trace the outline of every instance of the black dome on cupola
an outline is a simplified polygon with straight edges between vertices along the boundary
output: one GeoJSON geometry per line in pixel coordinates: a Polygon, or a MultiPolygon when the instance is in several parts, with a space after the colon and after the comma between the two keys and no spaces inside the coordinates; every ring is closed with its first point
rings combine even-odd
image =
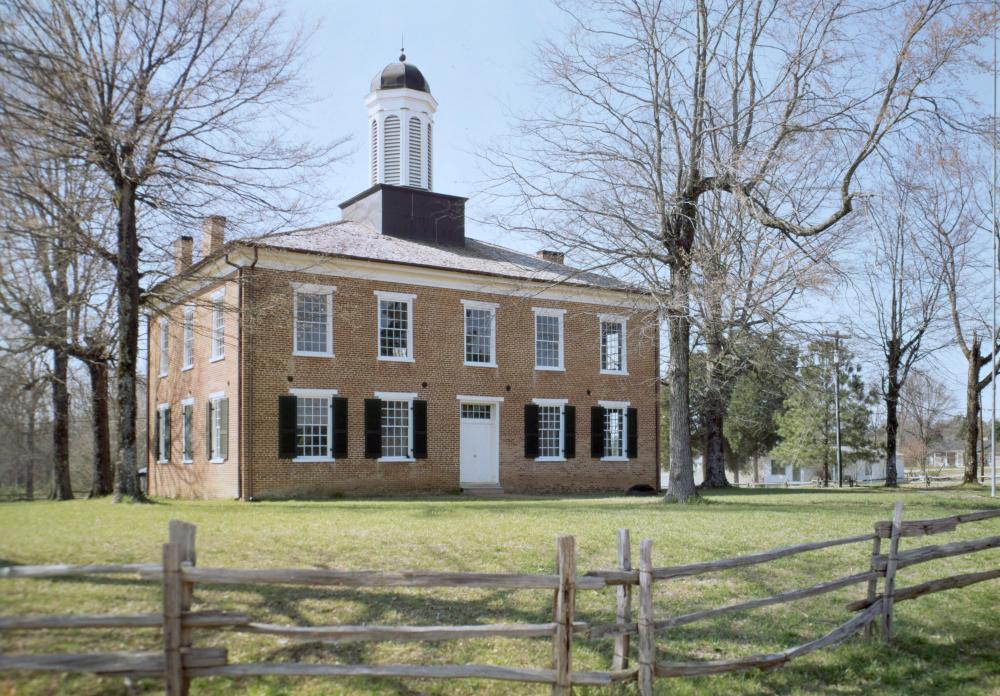
{"type": "Polygon", "coordinates": [[[407,88],[425,92],[430,94],[429,84],[421,72],[415,65],[407,63],[405,54],[401,54],[399,62],[391,63],[373,78],[371,85],[371,90],[388,89],[398,89],[407,88]]]}

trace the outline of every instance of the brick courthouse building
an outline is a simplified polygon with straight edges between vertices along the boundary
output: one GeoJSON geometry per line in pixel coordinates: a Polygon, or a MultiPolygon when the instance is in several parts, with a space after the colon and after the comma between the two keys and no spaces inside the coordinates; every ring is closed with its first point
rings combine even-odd
{"type": "Polygon", "coordinates": [[[571,269],[555,251],[533,256],[465,237],[464,198],[432,192],[432,127],[436,103],[422,74],[403,57],[376,76],[366,102],[369,116],[371,187],[342,204],[343,222],[281,235],[225,241],[225,220],[215,216],[204,221],[200,261],[192,263],[193,239],[184,236],[175,243],[175,275],[149,294],[149,491],[158,496],[245,499],[346,494],[410,494],[470,490],[524,492],[623,491],[636,484],[658,485],[658,323],[650,302],[612,278],[571,269]]]}

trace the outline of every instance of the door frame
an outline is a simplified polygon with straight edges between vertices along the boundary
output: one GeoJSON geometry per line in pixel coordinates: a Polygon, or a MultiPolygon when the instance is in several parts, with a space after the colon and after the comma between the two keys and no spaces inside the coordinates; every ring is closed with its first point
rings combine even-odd
{"type": "Polygon", "coordinates": [[[457,395],[456,400],[458,401],[459,439],[459,484],[489,484],[493,482],[469,481],[463,481],[461,469],[461,454],[462,420],[461,411],[462,405],[490,405],[493,409],[493,417],[491,421],[491,442],[494,455],[494,463],[496,474],[496,485],[500,486],[500,443],[501,405],[504,401],[504,397],[457,395]]]}

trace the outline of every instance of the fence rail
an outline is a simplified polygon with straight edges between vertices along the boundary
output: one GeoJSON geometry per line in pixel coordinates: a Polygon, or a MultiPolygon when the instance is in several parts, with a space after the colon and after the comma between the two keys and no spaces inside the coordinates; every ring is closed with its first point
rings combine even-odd
{"type": "Polygon", "coordinates": [[[385,677],[411,679],[484,679],[549,684],[554,694],[569,694],[573,685],[603,686],[636,681],[641,695],[651,695],[655,678],[701,676],[753,669],[770,669],[845,640],[860,632],[870,639],[878,628],[885,643],[891,641],[894,603],[999,578],[1000,568],[956,575],[896,589],[897,572],[912,565],[1000,547],[1000,535],[899,551],[902,539],[954,531],[964,523],[1000,518],[1000,508],[935,519],[904,521],[902,504],[897,502],[892,519],[875,523],[874,533],[806,543],[712,561],[657,568],[653,562],[653,540],[640,541],[638,566],[633,568],[629,530],[618,530],[617,567],[577,574],[575,540],[570,536],[557,538],[554,574],[515,574],[452,572],[388,572],[321,569],[234,569],[197,566],[194,525],[172,520],[161,563],[28,566],[0,567],[0,578],[52,578],[122,573],[161,585],[163,605],[161,613],[0,617],[0,631],[108,628],[159,629],[164,639],[162,652],[98,652],[83,654],[0,655],[0,670],[25,670],[161,677],[169,695],[187,695],[192,679],[205,677],[298,676],[329,677],[385,677]],[[425,588],[477,588],[553,592],[552,622],[460,625],[354,625],[298,626],[258,622],[246,613],[191,609],[197,584],[251,585],[276,584],[334,586],[363,589],[394,587],[425,588]],[[400,665],[281,663],[231,664],[226,649],[193,646],[193,629],[221,629],[323,642],[440,641],[495,637],[515,639],[548,638],[551,642],[550,668],[497,665],[400,665]],[[665,630],[721,616],[801,600],[866,583],[866,596],[845,605],[855,615],[820,638],[778,652],[702,662],[675,662],[656,659],[665,630]],[[674,616],[656,616],[654,600],[655,587],[695,576],[757,565],[809,552],[871,541],[870,570],[763,597],[674,616]],[[573,671],[573,643],[579,640],[598,640],[614,637],[613,661],[608,671],[573,671]],[[615,622],[591,624],[576,617],[576,592],[610,589],[615,592],[615,622]],[[882,553],[882,539],[889,540],[888,551],[882,553]]]}

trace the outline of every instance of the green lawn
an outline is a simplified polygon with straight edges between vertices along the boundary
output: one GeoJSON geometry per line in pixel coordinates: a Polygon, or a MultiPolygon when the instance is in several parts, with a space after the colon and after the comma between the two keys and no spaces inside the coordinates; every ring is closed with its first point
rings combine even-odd
{"type": "MultiPolygon", "coordinates": [[[[169,519],[179,518],[198,525],[198,565],[239,567],[272,566],[532,572],[552,572],[556,535],[576,535],[579,570],[613,567],[616,529],[631,528],[636,559],[639,539],[653,538],[655,566],[719,558],[799,542],[869,532],[875,520],[889,518],[894,499],[906,501],[905,518],[936,517],[1000,505],[982,489],[882,490],[847,489],[824,492],[797,490],[740,491],[709,496],[705,503],[681,507],[652,498],[590,497],[480,500],[462,498],[357,500],[255,503],[162,501],[151,506],[116,506],[107,501],[12,503],[0,505],[0,563],[158,562],[169,519]]],[[[855,639],[772,672],[656,682],[660,693],[697,694],[979,694],[1000,692],[1000,580],[903,603],[897,606],[896,641],[891,648],[855,639]]],[[[299,624],[544,622],[550,617],[551,593],[455,590],[366,591],[275,587],[199,587],[195,608],[242,610],[262,621],[299,624]]],[[[549,644],[543,639],[325,645],[243,634],[206,631],[194,634],[197,645],[227,645],[232,661],[475,663],[548,667],[549,644]]],[[[848,618],[842,604],[861,595],[862,585],[813,599],[686,626],[664,635],[657,645],[660,659],[714,659],[788,647],[822,635],[848,618]]],[[[802,586],[867,569],[868,544],[828,549],[763,566],[656,584],[656,616],[678,614],[802,586]]],[[[91,580],[0,580],[0,614],[157,611],[159,586],[127,579],[99,578],[91,580]]],[[[196,680],[193,693],[228,694],[438,694],[546,693],[547,688],[499,682],[296,679],[257,678],[241,680],[196,680]]],[[[11,653],[159,649],[159,633],[148,628],[129,631],[28,631],[0,634],[0,650],[11,653]]],[[[0,675],[0,694],[156,692],[163,687],[153,679],[129,685],[122,679],[8,673],[0,675]]],[[[934,562],[901,571],[900,586],[944,575],[998,566],[1000,549],[934,562]]],[[[613,590],[578,593],[578,618],[594,623],[613,620],[613,590]]],[[[607,669],[612,642],[578,642],[574,650],[574,669],[607,669]]],[[[903,547],[1000,534],[1000,520],[965,525],[956,533],[925,540],[904,540],[903,547]]]]}

